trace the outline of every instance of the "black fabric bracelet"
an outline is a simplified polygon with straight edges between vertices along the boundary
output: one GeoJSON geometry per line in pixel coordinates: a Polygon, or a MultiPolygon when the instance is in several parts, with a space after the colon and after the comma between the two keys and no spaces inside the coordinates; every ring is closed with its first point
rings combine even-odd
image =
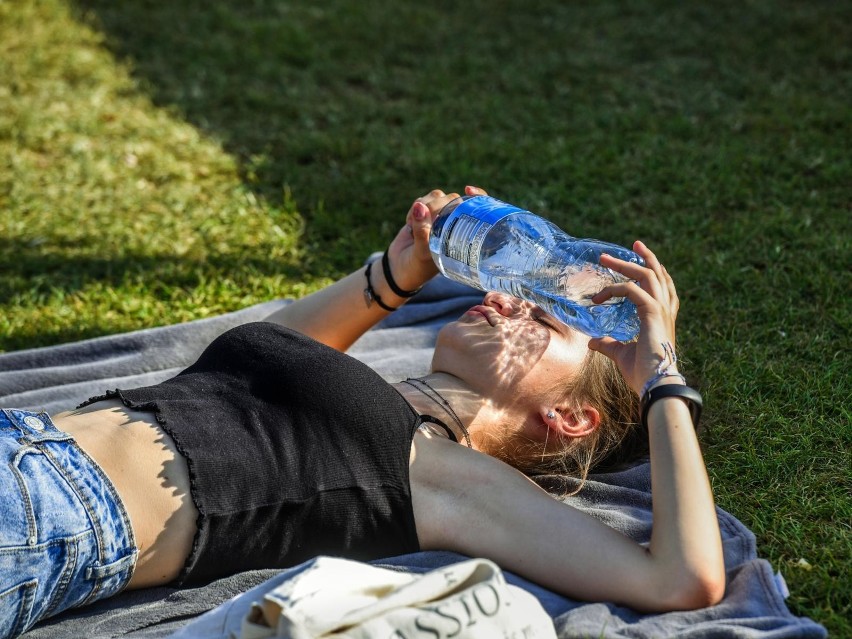
{"type": "Polygon", "coordinates": [[[641,415],[641,424],[647,430],[648,426],[647,421],[647,416],[652,405],[658,400],[669,397],[676,397],[683,400],[688,406],[693,424],[693,426],[697,428],[700,418],[703,405],[702,397],[698,391],[688,386],[677,384],[659,385],[651,389],[642,397],[640,405],[641,415]]]}
{"type": "Polygon", "coordinates": [[[400,288],[396,283],[393,278],[390,267],[387,249],[382,256],[382,266],[384,275],[387,283],[391,289],[397,296],[405,298],[410,298],[419,292],[422,287],[412,291],[406,291],[400,288]]]}
{"type": "Polygon", "coordinates": [[[392,307],[383,302],[380,296],[373,289],[370,278],[372,265],[374,263],[370,262],[366,268],[365,274],[367,285],[364,291],[364,295],[367,307],[371,306],[373,301],[375,301],[379,307],[389,312],[392,312],[398,309],[398,307],[392,307]]]}

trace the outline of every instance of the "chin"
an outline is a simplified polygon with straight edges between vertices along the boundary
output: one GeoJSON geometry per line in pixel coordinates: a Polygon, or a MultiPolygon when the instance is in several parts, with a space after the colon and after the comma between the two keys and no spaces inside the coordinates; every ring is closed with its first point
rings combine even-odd
{"type": "Polygon", "coordinates": [[[453,344],[465,341],[465,336],[461,334],[457,334],[456,323],[452,322],[444,325],[437,333],[433,354],[433,365],[436,360],[442,359],[442,354],[449,350],[453,350],[453,344]]]}

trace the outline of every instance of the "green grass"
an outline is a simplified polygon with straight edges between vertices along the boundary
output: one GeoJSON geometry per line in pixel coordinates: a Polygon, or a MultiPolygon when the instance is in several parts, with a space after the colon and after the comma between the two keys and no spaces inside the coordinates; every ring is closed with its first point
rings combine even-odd
{"type": "Polygon", "coordinates": [[[146,1],[0,0],[0,349],[13,350],[208,316],[279,296],[299,296],[326,283],[387,244],[411,199],[434,186],[457,189],[470,182],[548,216],[569,232],[627,243],[638,237],[656,249],[675,276],[684,303],[679,337],[691,377],[704,391],[710,428],[705,447],[718,502],[756,531],[760,551],[789,581],[791,610],[824,623],[835,636],[852,636],[852,476],[850,253],[852,194],[852,7],[849,2],[732,1],[716,2],[401,1],[301,3],[278,0],[146,1]]]}

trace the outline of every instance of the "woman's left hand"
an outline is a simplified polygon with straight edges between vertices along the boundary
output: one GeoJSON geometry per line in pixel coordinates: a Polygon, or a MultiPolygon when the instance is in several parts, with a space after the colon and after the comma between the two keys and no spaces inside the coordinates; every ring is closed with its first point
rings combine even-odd
{"type": "MultiPolygon", "coordinates": [[[[640,331],[637,339],[632,342],[620,342],[610,337],[594,338],[589,341],[589,348],[600,352],[615,361],[626,381],[637,393],[641,393],[646,383],[654,377],[661,363],[671,359],[675,344],[675,323],[679,308],[679,299],[672,278],[653,252],[641,242],[637,241],[632,248],[645,260],[645,266],[623,261],[608,255],[601,255],[600,264],[622,274],[631,280],[607,287],[591,298],[594,303],[600,304],[613,297],[625,297],[635,304],[640,320],[640,331]]],[[[677,372],[673,364],[669,372],[677,372]]]]}
{"type": "Polygon", "coordinates": [[[388,249],[388,255],[394,280],[403,290],[415,290],[437,274],[438,270],[431,256],[429,248],[429,239],[433,221],[446,204],[459,197],[459,193],[449,193],[436,189],[414,201],[406,216],[406,223],[395,236],[388,249]]]}

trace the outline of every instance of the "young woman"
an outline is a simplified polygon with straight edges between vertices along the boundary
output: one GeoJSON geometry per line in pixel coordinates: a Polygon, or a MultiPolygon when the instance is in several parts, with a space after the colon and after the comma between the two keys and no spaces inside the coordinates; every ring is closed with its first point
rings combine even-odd
{"type": "Polygon", "coordinates": [[[689,409],[697,399],[677,372],[673,349],[678,301],[673,282],[653,253],[638,241],[633,247],[646,261],[645,268],[604,255],[600,263],[635,280],[601,290],[594,302],[624,295],[636,304],[642,324],[638,340],[629,343],[587,338],[528,302],[494,292],[439,332],[430,375],[392,385],[342,351],[407,298],[398,294],[415,290],[436,273],[427,245],[432,218],[456,195],[436,190],[414,202],[388,251],[387,269],[374,264],[278,311],[265,322],[236,327],[213,342],[196,363],[171,380],[146,388],[114,391],[55,417],[13,410],[0,413],[0,447],[8,464],[0,473],[4,498],[0,511],[0,620],[0,637],[16,636],[40,619],[121,591],[171,582],[200,583],[241,570],[294,565],[322,553],[366,560],[433,548],[490,558],[506,569],[575,599],[615,602],[648,612],[710,606],[721,598],[725,584],[720,537],[711,493],[689,409]],[[624,442],[639,439],[650,450],[654,506],[653,534],[648,548],[639,545],[594,519],[550,497],[517,469],[571,467],[582,476],[602,458],[624,458],[624,442]],[[644,399],[642,425],[636,426],[639,396],[644,399]]]}

